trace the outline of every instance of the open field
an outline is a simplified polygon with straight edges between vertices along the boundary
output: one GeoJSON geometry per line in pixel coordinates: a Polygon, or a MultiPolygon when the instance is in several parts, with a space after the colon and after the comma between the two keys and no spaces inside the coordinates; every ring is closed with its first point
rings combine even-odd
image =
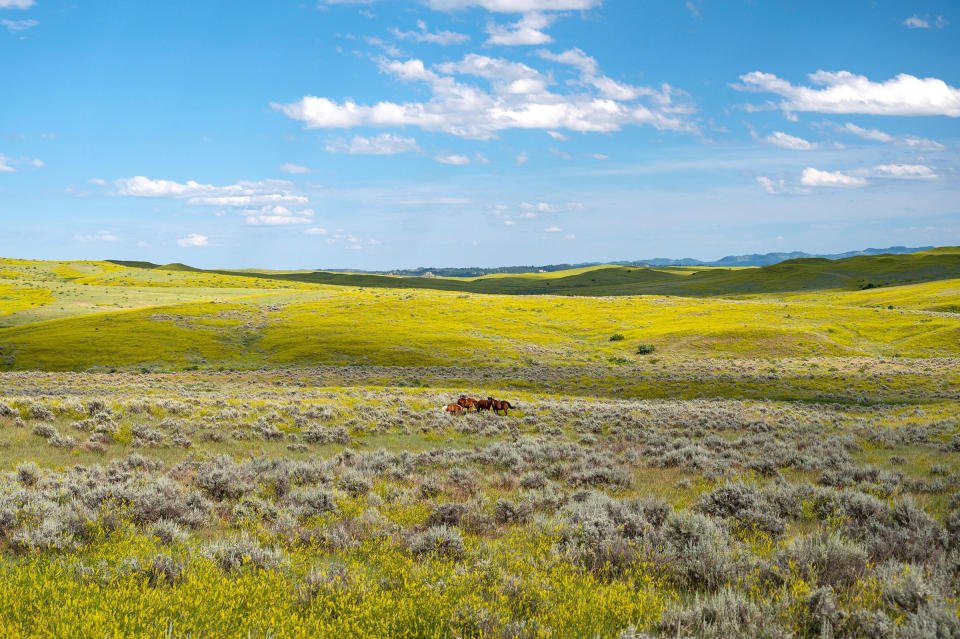
{"type": "MultiPolygon", "coordinates": [[[[826,628],[836,636],[951,636],[958,631],[960,435],[956,400],[921,396],[913,406],[877,401],[868,406],[729,399],[590,399],[543,391],[535,376],[528,391],[504,390],[498,378],[412,387],[402,369],[352,373],[350,367],[265,373],[87,374],[8,373],[0,377],[0,536],[4,549],[0,567],[0,632],[8,637],[30,634],[120,636],[623,636],[822,636],[826,628]],[[518,409],[508,415],[444,415],[439,408],[460,394],[508,396],[518,409]]],[[[960,363],[941,364],[956,377],[960,363]]]]}
{"type": "MultiPolygon", "coordinates": [[[[652,281],[737,282],[738,290],[707,297],[695,291],[626,296],[618,283],[616,296],[485,294],[424,288],[354,287],[286,279],[92,262],[0,262],[0,478],[0,636],[342,637],[958,637],[960,632],[960,271],[944,272],[922,255],[894,263],[853,263],[828,274],[818,259],[772,275],[765,269],[718,270],[717,274],[668,269],[642,275],[652,281]],[[509,415],[443,413],[461,395],[510,399],[509,415]],[[924,274],[920,281],[860,289],[854,269],[898,282],[924,274]],[[840,277],[843,286],[813,290],[840,277]]],[[[482,281],[546,281],[611,276],[602,267],[570,275],[490,276],[482,281]]]]}

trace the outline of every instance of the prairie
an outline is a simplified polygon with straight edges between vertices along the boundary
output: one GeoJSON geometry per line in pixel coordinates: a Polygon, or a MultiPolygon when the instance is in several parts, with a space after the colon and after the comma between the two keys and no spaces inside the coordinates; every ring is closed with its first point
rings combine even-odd
{"type": "MultiPolygon", "coordinates": [[[[960,277],[920,257],[895,262],[801,265],[710,273],[665,269],[643,275],[648,286],[711,281],[732,290],[707,297],[696,289],[623,296],[642,276],[624,272],[576,295],[485,293],[420,287],[350,286],[301,280],[315,273],[235,273],[105,262],[0,261],[0,593],[0,636],[302,637],[307,636],[474,637],[950,637],[960,635],[960,277]],[[461,395],[509,399],[509,414],[441,412],[461,395]],[[881,285],[861,289],[866,271],[881,285]]],[[[541,282],[610,277],[604,267],[578,272],[480,278],[523,293],[541,282]]]]}

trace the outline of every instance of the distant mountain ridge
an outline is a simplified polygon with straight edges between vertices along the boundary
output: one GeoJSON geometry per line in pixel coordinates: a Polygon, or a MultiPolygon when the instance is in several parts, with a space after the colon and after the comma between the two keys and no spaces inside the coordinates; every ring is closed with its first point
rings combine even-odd
{"type": "Polygon", "coordinates": [[[387,271],[340,271],[345,272],[369,273],[404,276],[473,277],[500,273],[517,274],[541,271],[552,272],[607,264],[623,266],[652,267],[677,266],[736,267],[759,267],[772,265],[792,259],[809,258],[821,258],[834,260],[852,257],[886,254],[904,254],[930,250],[933,246],[917,247],[894,246],[880,249],[872,248],[835,254],[812,254],[800,251],[727,256],[715,261],[705,261],[692,258],[658,258],[631,261],[589,262],[573,264],[559,264],[539,266],[513,266],[489,268],[475,267],[422,267],[414,269],[398,269],[387,271]]]}

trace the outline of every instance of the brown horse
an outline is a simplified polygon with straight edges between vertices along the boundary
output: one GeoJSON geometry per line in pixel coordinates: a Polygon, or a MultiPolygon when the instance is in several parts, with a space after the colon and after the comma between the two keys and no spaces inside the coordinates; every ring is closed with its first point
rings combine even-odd
{"type": "Polygon", "coordinates": [[[448,404],[444,409],[445,412],[456,414],[462,414],[464,411],[463,407],[458,404],[448,404]]]}
{"type": "Polygon", "coordinates": [[[491,403],[493,411],[498,414],[508,415],[508,410],[514,408],[507,400],[499,400],[489,397],[488,399],[491,403]]]}
{"type": "Polygon", "coordinates": [[[476,401],[477,407],[477,411],[479,412],[484,410],[488,411],[492,409],[493,405],[491,399],[482,399],[476,401]]]}
{"type": "Polygon", "coordinates": [[[462,407],[469,412],[472,408],[476,410],[477,408],[477,400],[464,396],[460,396],[457,402],[458,405],[462,407]]]}

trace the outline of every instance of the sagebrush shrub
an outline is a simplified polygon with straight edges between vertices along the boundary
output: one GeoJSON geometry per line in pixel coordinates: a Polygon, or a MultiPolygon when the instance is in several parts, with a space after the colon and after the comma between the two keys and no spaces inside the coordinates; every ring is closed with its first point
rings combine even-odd
{"type": "Polygon", "coordinates": [[[435,554],[458,559],[464,555],[465,547],[459,530],[445,525],[431,527],[421,533],[416,534],[410,539],[409,546],[411,552],[416,555],[435,554]]]}

